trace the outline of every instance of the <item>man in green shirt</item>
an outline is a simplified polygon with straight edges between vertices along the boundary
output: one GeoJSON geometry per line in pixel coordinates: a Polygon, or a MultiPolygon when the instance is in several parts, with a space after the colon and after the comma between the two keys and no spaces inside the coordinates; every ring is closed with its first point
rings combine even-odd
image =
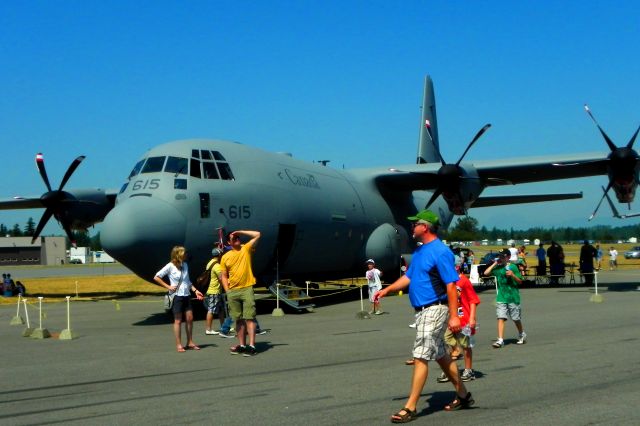
{"type": "Polygon", "coordinates": [[[497,290],[496,297],[496,305],[498,337],[497,341],[493,343],[493,348],[502,348],[504,345],[504,325],[508,317],[511,318],[514,322],[519,333],[517,342],[516,343],[520,345],[526,343],[527,336],[523,329],[521,318],[520,296],[518,286],[523,282],[517,265],[509,262],[511,254],[508,249],[504,249],[498,255],[492,264],[484,272],[485,276],[493,275],[495,277],[497,290]]]}

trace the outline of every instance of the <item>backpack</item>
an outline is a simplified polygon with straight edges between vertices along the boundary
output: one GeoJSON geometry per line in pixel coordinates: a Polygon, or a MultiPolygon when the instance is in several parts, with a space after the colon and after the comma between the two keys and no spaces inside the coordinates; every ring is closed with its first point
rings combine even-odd
{"type": "Polygon", "coordinates": [[[198,276],[195,283],[194,282],[194,287],[204,295],[205,295],[208,290],[210,284],[211,278],[211,271],[215,263],[213,263],[210,268],[208,268],[198,276]]]}

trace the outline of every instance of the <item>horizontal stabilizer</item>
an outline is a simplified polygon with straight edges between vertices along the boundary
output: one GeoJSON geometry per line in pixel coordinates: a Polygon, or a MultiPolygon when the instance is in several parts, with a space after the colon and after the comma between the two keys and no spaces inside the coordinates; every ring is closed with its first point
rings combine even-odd
{"type": "Polygon", "coordinates": [[[498,196],[494,196],[480,197],[473,203],[472,208],[497,206],[515,204],[531,203],[549,201],[554,201],[572,199],[578,199],[583,197],[582,191],[578,193],[550,194],[530,195],[520,195],[498,196]]]}

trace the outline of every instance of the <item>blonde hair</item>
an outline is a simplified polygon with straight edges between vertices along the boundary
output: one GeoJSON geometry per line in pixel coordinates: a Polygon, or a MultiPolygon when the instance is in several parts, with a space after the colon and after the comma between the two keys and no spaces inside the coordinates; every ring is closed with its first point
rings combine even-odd
{"type": "Polygon", "coordinates": [[[182,246],[174,246],[171,252],[171,263],[172,263],[177,267],[181,269],[184,260],[186,249],[182,246]]]}

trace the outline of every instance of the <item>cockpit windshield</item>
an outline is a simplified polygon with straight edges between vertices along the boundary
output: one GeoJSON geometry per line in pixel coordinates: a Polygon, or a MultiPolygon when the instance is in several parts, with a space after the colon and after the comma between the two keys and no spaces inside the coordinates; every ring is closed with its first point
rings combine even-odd
{"type": "Polygon", "coordinates": [[[165,161],[166,157],[149,157],[141,170],[141,174],[158,172],[162,171],[165,161]]]}
{"type": "Polygon", "coordinates": [[[187,174],[188,170],[188,159],[184,158],[169,156],[166,163],[164,171],[169,173],[173,173],[177,175],[180,174],[187,174]]]}
{"type": "Polygon", "coordinates": [[[144,159],[142,160],[141,160],[135,165],[130,174],[128,178],[130,179],[132,177],[137,175],[140,171],[145,161],[145,159],[144,159]]]}
{"type": "Polygon", "coordinates": [[[229,165],[226,161],[225,157],[218,151],[200,150],[192,149],[192,157],[190,161],[191,166],[190,175],[197,178],[210,179],[235,180],[234,176],[229,165]]]}

